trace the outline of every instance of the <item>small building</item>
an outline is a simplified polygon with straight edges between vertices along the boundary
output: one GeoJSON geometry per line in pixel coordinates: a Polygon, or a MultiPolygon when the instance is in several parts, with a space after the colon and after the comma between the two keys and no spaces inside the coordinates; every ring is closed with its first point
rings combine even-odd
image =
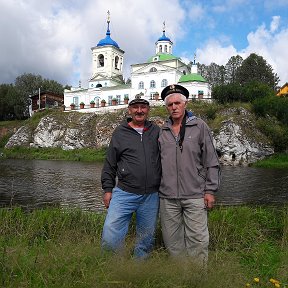
{"type": "Polygon", "coordinates": [[[47,108],[61,107],[64,103],[64,97],[63,93],[62,95],[51,92],[45,91],[44,91],[31,96],[30,97],[31,101],[30,108],[30,116],[33,115],[33,114],[35,111],[47,108]],[[40,104],[39,102],[40,100],[40,104]]]}
{"type": "Polygon", "coordinates": [[[288,82],[286,82],[277,92],[276,96],[280,96],[287,97],[288,95],[288,82]]]}

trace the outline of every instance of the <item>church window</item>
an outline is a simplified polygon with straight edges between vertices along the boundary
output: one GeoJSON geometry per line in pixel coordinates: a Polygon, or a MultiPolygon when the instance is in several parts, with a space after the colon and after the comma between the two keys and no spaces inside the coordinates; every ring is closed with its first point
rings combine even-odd
{"type": "Polygon", "coordinates": [[[104,67],[104,55],[102,54],[101,53],[98,57],[98,67],[104,67]]]}
{"type": "Polygon", "coordinates": [[[163,79],[161,82],[161,87],[165,87],[169,84],[168,83],[167,79],[163,79]]]}
{"type": "Polygon", "coordinates": [[[183,75],[186,75],[186,71],[184,69],[183,71],[183,75]]]}
{"type": "Polygon", "coordinates": [[[159,48],[159,52],[162,53],[162,45],[160,45],[159,48]]]}
{"type": "Polygon", "coordinates": [[[150,70],[150,72],[156,72],[158,70],[154,67],[153,66],[150,70]]]}
{"type": "Polygon", "coordinates": [[[165,45],[164,48],[165,53],[167,53],[167,45],[165,45]]]}
{"type": "Polygon", "coordinates": [[[119,61],[119,57],[117,55],[115,58],[115,69],[119,70],[119,66],[118,65],[119,61]]]}
{"type": "Polygon", "coordinates": [[[138,87],[138,89],[144,89],[144,82],[142,81],[140,81],[138,87]]]}
{"type": "Polygon", "coordinates": [[[150,84],[150,88],[156,88],[156,82],[153,80],[151,80],[150,84]]]}

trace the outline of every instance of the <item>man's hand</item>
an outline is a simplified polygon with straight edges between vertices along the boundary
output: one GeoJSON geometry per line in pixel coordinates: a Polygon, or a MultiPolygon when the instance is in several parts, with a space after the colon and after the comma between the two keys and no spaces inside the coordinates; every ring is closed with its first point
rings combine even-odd
{"type": "Polygon", "coordinates": [[[215,196],[212,194],[206,193],[204,196],[204,201],[206,208],[211,209],[213,208],[215,201],[215,196]]]}
{"type": "Polygon", "coordinates": [[[112,197],[112,192],[106,192],[105,194],[104,192],[103,201],[103,202],[106,208],[108,209],[110,204],[110,201],[112,197]]]}

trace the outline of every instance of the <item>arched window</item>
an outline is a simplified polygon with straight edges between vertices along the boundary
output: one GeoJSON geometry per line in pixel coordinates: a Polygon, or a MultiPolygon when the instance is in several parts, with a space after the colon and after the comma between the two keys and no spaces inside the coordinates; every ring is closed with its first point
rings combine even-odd
{"type": "Polygon", "coordinates": [[[159,48],[159,52],[162,53],[162,45],[160,45],[159,48]]]}
{"type": "Polygon", "coordinates": [[[150,84],[150,88],[156,88],[156,84],[154,80],[151,80],[150,84]]]}
{"type": "Polygon", "coordinates": [[[98,67],[104,67],[104,56],[105,55],[102,54],[98,55],[98,67]]]}
{"type": "Polygon", "coordinates": [[[140,81],[138,85],[138,89],[144,89],[144,82],[142,81],[140,81]]]}
{"type": "Polygon", "coordinates": [[[164,48],[165,53],[167,53],[167,45],[165,45],[164,48]]]}
{"type": "Polygon", "coordinates": [[[186,71],[184,69],[183,71],[183,75],[186,75],[186,71]]]}
{"type": "Polygon", "coordinates": [[[153,66],[150,70],[150,72],[156,72],[158,70],[154,67],[153,66]]]}
{"type": "Polygon", "coordinates": [[[119,58],[117,55],[115,58],[115,69],[119,70],[118,64],[119,62],[119,58]]]}
{"type": "Polygon", "coordinates": [[[163,79],[161,82],[161,87],[165,87],[169,84],[168,83],[167,79],[163,79]]]}

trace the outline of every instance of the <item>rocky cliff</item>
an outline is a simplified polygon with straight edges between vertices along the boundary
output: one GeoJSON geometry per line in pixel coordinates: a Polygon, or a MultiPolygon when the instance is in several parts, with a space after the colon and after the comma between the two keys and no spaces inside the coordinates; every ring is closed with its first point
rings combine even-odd
{"type": "MultiPolygon", "coordinates": [[[[60,147],[65,150],[70,149],[77,149],[86,147],[95,148],[100,148],[108,145],[114,128],[126,117],[126,109],[115,112],[102,114],[69,112],[70,113],[53,113],[43,117],[35,129],[28,125],[20,127],[6,144],[5,148],[9,148],[15,146],[38,147],[60,147]]],[[[218,155],[220,160],[223,165],[247,165],[274,153],[274,150],[268,139],[257,130],[253,124],[254,122],[253,115],[243,108],[239,109],[228,109],[222,113],[223,119],[219,128],[212,131],[213,136],[218,155]]],[[[149,117],[160,126],[164,123],[165,119],[160,117],[149,117]]]]}

